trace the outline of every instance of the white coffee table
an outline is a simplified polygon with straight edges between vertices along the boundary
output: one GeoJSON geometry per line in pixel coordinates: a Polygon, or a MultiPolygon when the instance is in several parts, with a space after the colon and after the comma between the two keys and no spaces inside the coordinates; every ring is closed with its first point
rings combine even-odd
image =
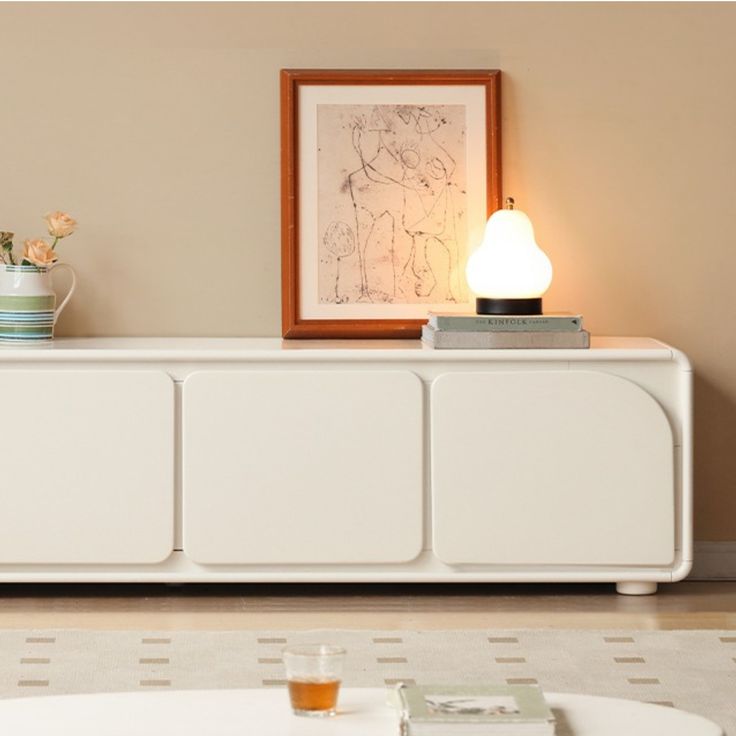
{"type": "MultiPolygon", "coordinates": [[[[0,734],[11,736],[161,736],[169,733],[178,736],[398,736],[398,715],[386,704],[386,691],[382,689],[345,689],[340,693],[339,714],[331,719],[299,718],[290,713],[287,691],[279,689],[168,691],[55,696],[0,700],[0,734]]],[[[722,728],[702,717],[670,708],[626,700],[579,695],[546,693],[546,698],[557,719],[556,736],[723,736],[722,728]]]]}

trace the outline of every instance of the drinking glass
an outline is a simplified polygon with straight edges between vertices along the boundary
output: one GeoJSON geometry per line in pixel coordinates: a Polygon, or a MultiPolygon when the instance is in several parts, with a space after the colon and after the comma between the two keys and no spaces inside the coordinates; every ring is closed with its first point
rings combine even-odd
{"type": "Polygon", "coordinates": [[[326,644],[312,644],[286,647],[282,652],[292,709],[296,716],[327,717],[335,715],[339,688],[341,680],[345,651],[342,647],[326,644]]]}

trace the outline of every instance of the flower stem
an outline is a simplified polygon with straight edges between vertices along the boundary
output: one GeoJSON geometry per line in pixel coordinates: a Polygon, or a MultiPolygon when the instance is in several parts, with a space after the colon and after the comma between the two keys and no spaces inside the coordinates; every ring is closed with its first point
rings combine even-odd
{"type": "Polygon", "coordinates": [[[60,238],[57,236],[55,236],[55,238],[51,248],[53,250],[55,249],[56,245],[60,238]]]}

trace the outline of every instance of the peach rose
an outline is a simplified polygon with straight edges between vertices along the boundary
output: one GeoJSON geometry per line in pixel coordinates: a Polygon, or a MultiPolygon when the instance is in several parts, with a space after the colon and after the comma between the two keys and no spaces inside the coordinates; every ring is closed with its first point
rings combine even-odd
{"type": "Polygon", "coordinates": [[[40,267],[49,267],[59,258],[50,245],[43,240],[25,240],[24,244],[23,259],[28,261],[34,265],[40,267]]]}
{"type": "Polygon", "coordinates": [[[49,234],[57,238],[63,238],[72,234],[78,223],[67,214],[60,211],[47,214],[44,218],[47,224],[49,234]]]}

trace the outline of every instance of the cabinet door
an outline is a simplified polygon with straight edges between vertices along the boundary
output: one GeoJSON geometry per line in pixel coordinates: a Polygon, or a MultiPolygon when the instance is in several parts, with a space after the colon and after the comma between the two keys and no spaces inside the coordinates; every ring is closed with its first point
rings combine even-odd
{"type": "Polygon", "coordinates": [[[167,558],[173,550],[174,505],[174,389],[172,380],[163,372],[106,370],[7,370],[0,372],[4,386],[0,424],[3,451],[0,499],[0,563],[70,564],[155,563],[167,558]]]}
{"type": "Polygon", "coordinates": [[[433,529],[435,555],[449,564],[526,565],[668,565],[674,557],[674,524],[673,435],[664,411],[650,395],[629,381],[601,372],[529,372],[448,374],[437,377],[431,388],[431,421],[433,529]]]}
{"type": "Polygon", "coordinates": [[[414,558],[422,548],[422,459],[423,413],[421,381],[410,372],[352,371],[281,371],[199,372],[186,379],[183,393],[184,517],[184,551],[198,563],[258,563],[359,563],[400,562],[414,558]]]}

